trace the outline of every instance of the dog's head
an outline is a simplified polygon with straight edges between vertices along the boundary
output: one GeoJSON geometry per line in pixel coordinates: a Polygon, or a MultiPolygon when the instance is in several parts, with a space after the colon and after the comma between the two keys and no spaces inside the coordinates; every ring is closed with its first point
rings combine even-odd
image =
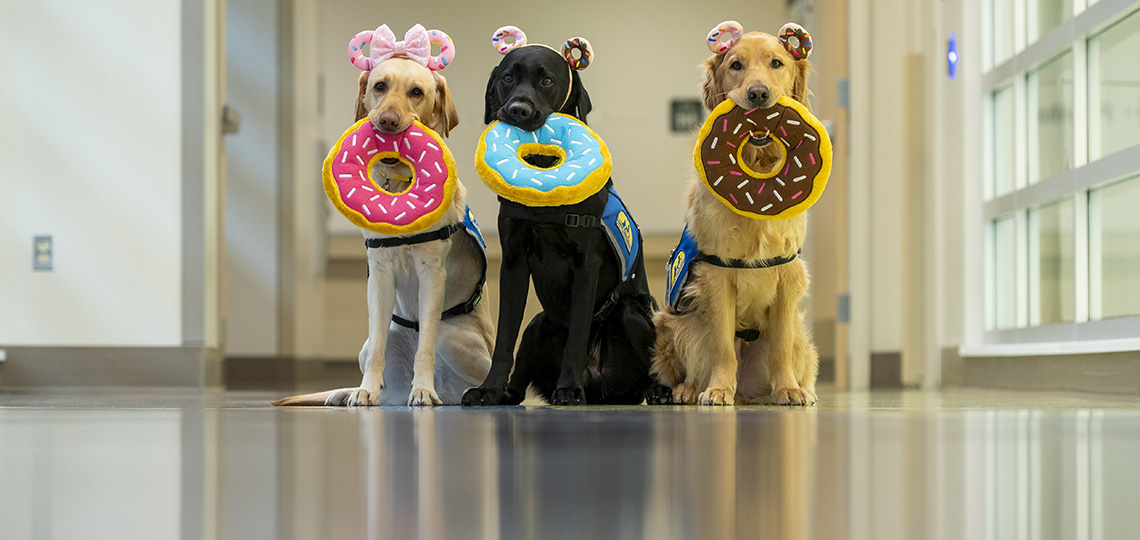
{"type": "Polygon", "coordinates": [[[725,99],[730,99],[743,109],[769,108],[781,97],[787,96],[809,107],[807,82],[811,64],[807,59],[810,54],[812,45],[810,35],[801,27],[793,23],[786,24],[776,36],[759,32],[744,34],[741,25],[733,21],[726,21],[711,31],[707,39],[708,46],[715,54],[704,62],[704,78],[702,86],[702,98],[705,106],[711,110],[725,99]]]}
{"type": "Polygon", "coordinates": [[[404,41],[397,41],[386,24],[376,30],[360,32],[349,44],[349,57],[353,64],[365,72],[360,75],[358,92],[355,101],[355,119],[359,120],[367,116],[375,127],[383,132],[398,133],[407,129],[415,119],[445,137],[459,122],[458,113],[444,77],[437,72],[448,65],[454,56],[454,46],[446,34],[438,30],[426,30],[418,23],[406,33],[404,41]],[[441,45],[440,56],[430,56],[431,43],[441,45]],[[363,56],[363,47],[366,43],[370,48],[370,56],[363,56]]]}
{"type": "Polygon", "coordinates": [[[533,131],[541,127],[551,113],[559,112],[573,116],[584,122],[592,107],[589,96],[577,72],[588,66],[593,57],[589,42],[582,38],[572,38],[564,42],[561,53],[545,45],[527,45],[525,35],[515,27],[503,27],[496,32],[493,43],[504,56],[500,63],[492,70],[487,84],[484,121],[488,123],[499,120],[528,131],[533,131]],[[502,44],[502,35],[506,29],[517,33],[513,44],[502,44]]]}

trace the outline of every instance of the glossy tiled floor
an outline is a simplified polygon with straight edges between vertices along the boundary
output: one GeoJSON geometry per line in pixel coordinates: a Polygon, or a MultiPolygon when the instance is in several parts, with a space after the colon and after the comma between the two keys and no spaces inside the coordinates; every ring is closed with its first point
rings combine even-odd
{"type": "Polygon", "coordinates": [[[835,539],[1125,539],[1140,535],[1140,403],[1133,399],[968,391],[931,392],[821,393],[822,405],[811,409],[743,408],[499,409],[272,409],[265,394],[123,393],[0,394],[0,535],[1,539],[386,538],[405,539],[587,538],[720,539],[726,538],[835,539]]]}

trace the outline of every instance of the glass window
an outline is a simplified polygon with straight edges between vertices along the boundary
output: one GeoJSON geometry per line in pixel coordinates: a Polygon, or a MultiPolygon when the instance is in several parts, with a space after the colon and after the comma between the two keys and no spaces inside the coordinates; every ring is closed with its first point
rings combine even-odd
{"type": "Polygon", "coordinates": [[[1140,214],[1136,213],[1140,206],[1140,177],[1091,191],[1089,197],[1090,315],[1092,319],[1100,319],[1140,314],[1140,214]]]}
{"type": "Polygon", "coordinates": [[[1072,16],[1073,10],[1073,0],[1028,0],[1028,20],[1027,24],[1028,42],[1033,43],[1041,36],[1053,29],[1072,16]]]}
{"type": "Polygon", "coordinates": [[[1028,138],[1028,180],[1030,184],[1072,168],[1074,159],[1073,79],[1072,54],[1067,52],[1028,74],[1028,109],[1029,113],[1028,138]]]}
{"type": "Polygon", "coordinates": [[[994,327],[998,329],[1009,329],[1017,326],[1017,260],[1016,221],[1014,215],[994,220],[993,227],[993,241],[992,239],[994,268],[990,290],[993,309],[994,327]]]}
{"type": "Polygon", "coordinates": [[[993,127],[992,166],[990,182],[986,189],[987,196],[991,198],[1001,196],[1013,191],[1015,184],[1015,139],[1016,133],[1013,97],[1014,93],[1012,86],[993,93],[993,127]]]}
{"type": "Polygon", "coordinates": [[[1028,223],[1029,235],[1030,291],[1030,325],[1050,324],[1073,321],[1075,297],[1074,272],[1075,268],[1073,226],[1073,202],[1071,198],[1030,210],[1028,223]]]}
{"type": "Polygon", "coordinates": [[[993,29],[991,33],[993,41],[993,65],[999,65],[1011,57],[1014,50],[1015,27],[1016,21],[1014,15],[1014,2],[1007,0],[992,0],[992,13],[993,29]]]}
{"type": "Polygon", "coordinates": [[[1140,143],[1140,48],[1140,11],[1137,11],[1089,41],[1090,93],[1090,136],[1089,147],[1090,159],[1096,159],[1140,143]]]}

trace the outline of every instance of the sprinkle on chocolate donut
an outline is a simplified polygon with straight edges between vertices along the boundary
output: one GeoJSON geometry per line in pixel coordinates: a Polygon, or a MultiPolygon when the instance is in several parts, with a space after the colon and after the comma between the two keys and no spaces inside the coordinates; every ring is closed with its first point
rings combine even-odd
{"type": "Polygon", "coordinates": [[[787,219],[804,212],[818,200],[826,185],[831,166],[832,149],[829,137],[823,125],[800,103],[787,97],[781,97],[777,104],[767,109],[743,110],[729,100],[725,100],[710,114],[701,130],[694,153],[694,165],[707,188],[737,213],[754,219],[787,219]],[[760,137],[770,136],[783,149],[783,158],[778,169],[769,173],[761,173],[751,170],[741,159],[741,153],[751,134],[760,137]]]}

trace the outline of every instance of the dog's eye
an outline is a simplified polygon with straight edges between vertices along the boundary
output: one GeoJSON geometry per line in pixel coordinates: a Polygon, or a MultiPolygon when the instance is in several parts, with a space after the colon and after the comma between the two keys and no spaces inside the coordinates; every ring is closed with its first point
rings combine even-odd
{"type": "Polygon", "coordinates": [[[736,70],[740,70],[744,67],[740,61],[735,61],[730,65],[731,69],[736,70]]]}
{"type": "Polygon", "coordinates": [[[381,81],[382,82],[377,82],[374,86],[374,91],[378,93],[382,93],[386,91],[387,87],[385,82],[381,81]]]}
{"type": "Polygon", "coordinates": [[[771,67],[774,68],[778,68],[784,65],[782,61],[779,59],[773,59],[771,62],[771,67]]]}
{"type": "Polygon", "coordinates": [[[422,97],[424,93],[422,89],[415,87],[410,91],[410,95],[414,97],[422,97]]]}
{"type": "Polygon", "coordinates": [[[541,80],[542,87],[543,86],[552,86],[554,82],[552,78],[548,77],[547,77],[541,80]]]}
{"type": "Polygon", "coordinates": [[[507,83],[511,83],[513,82],[513,78],[511,74],[507,74],[502,78],[503,82],[507,83]]]}

